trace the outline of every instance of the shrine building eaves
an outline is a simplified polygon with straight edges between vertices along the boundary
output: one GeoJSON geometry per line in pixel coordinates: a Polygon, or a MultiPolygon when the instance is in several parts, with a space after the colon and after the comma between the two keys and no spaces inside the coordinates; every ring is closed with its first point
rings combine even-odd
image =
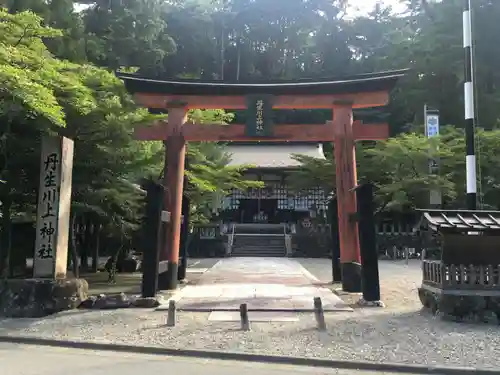
{"type": "Polygon", "coordinates": [[[191,80],[184,79],[166,80],[155,79],[127,73],[117,72],[116,75],[125,82],[125,86],[130,93],[148,93],[178,95],[215,96],[242,96],[256,94],[283,95],[315,95],[348,94],[381,91],[389,91],[394,87],[398,80],[406,74],[407,70],[398,70],[372,73],[328,80],[320,80],[274,81],[250,83],[232,83],[221,81],[191,80]]]}
{"type": "Polygon", "coordinates": [[[298,155],[310,157],[322,160],[326,159],[321,144],[308,142],[310,143],[292,143],[270,144],[228,144],[225,148],[225,152],[230,158],[229,166],[253,165],[254,167],[248,169],[285,169],[301,167],[302,163],[293,156],[298,155]]]}

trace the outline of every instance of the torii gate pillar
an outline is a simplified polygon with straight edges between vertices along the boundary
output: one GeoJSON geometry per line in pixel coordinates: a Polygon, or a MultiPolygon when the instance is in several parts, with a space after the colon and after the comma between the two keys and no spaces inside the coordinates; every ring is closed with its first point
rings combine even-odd
{"type": "Polygon", "coordinates": [[[178,282],[179,248],[180,243],[181,223],[183,190],[185,163],[186,141],[182,133],[182,128],[187,120],[187,108],[183,106],[169,106],[168,111],[168,124],[172,132],[165,142],[166,151],[165,154],[165,164],[164,183],[165,189],[164,210],[169,212],[169,219],[164,228],[163,245],[160,252],[160,264],[166,264],[166,270],[160,269],[158,284],[159,290],[169,290],[176,289],[178,282]]]}
{"type": "Polygon", "coordinates": [[[334,154],[336,169],[336,189],[338,209],[338,224],[340,245],[342,281],[342,287],[344,291],[351,292],[361,292],[361,262],[358,231],[358,226],[354,216],[357,211],[355,188],[357,184],[357,180],[355,150],[355,137],[353,131],[353,118],[352,103],[335,103],[333,109],[334,154]]]}

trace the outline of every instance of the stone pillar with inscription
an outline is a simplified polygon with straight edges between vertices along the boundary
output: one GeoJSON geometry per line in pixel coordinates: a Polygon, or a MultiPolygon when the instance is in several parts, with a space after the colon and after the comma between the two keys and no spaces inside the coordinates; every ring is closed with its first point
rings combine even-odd
{"type": "Polygon", "coordinates": [[[67,265],[72,179],[74,144],[72,140],[64,137],[43,137],[42,144],[40,171],[40,183],[38,195],[36,238],[33,271],[34,278],[66,279],[67,265]]]}
{"type": "Polygon", "coordinates": [[[27,279],[7,279],[0,283],[0,312],[1,316],[20,317],[41,317],[58,312],[77,308],[84,301],[88,298],[88,284],[84,279],[67,278],[67,264],[72,175],[73,153],[73,141],[63,137],[43,137],[42,142],[40,169],[40,185],[38,195],[36,238],[34,251],[33,278],[27,279]],[[18,298],[21,294],[24,298],[18,298]]]}

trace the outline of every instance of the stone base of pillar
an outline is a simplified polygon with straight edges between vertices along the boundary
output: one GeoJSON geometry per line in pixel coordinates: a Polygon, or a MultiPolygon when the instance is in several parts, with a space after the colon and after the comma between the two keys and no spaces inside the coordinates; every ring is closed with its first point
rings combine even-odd
{"type": "Polygon", "coordinates": [[[332,258],[332,278],[334,283],[338,283],[342,281],[342,276],[340,259],[334,253],[334,256],[332,258]]]}
{"type": "Polygon", "coordinates": [[[179,266],[177,263],[173,263],[169,261],[167,262],[161,262],[166,264],[161,267],[162,268],[159,273],[158,282],[158,290],[176,290],[178,283],[178,270],[179,266]]]}
{"type": "Polygon", "coordinates": [[[362,289],[361,264],[353,262],[347,263],[342,263],[341,267],[342,273],[342,290],[346,292],[353,293],[361,293],[362,289]]]}
{"type": "Polygon", "coordinates": [[[35,318],[47,316],[55,313],[78,308],[82,302],[88,298],[89,288],[87,281],[83,279],[65,279],[61,280],[39,279],[5,279],[0,281],[0,317],[23,318],[35,318]]]}
{"type": "Polygon", "coordinates": [[[177,278],[179,281],[184,280],[186,277],[187,264],[187,260],[185,257],[181,257],[183,258],[180,258],[180,262],[179,264],[177,278]]]}
{"type": "Polygon", "coordinates": [[[168,265],[168,261],[164,260],[159,262],[158,269],[158,276],[157,289],[161,291],[162,290],[167,290],[168,288],[168,277],[167,273],[168,265]]]}

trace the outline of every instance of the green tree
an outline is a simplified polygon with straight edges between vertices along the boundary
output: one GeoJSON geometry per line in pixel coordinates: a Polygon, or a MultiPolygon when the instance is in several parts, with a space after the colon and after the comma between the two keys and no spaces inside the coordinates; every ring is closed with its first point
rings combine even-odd
{"type": "Polygon", "coordinates": [[[42,17],[44,25],[60,30],[61,35],[57,38],[44,39],[44,41],[49,50],[57,57],[70,60],[73,62],[84,62],[86,59],[86,47],[83,22],[80,16],[75,10],[75,6],[78,2],[71,0],[5,0],[4,2],[7,10],[11,13],[18,13],[24,11],[31,11],[42,17]]]}
{"type": "Polygon", "coordinates": [[[380,209],[405,210],[428,207],[430,190],[440,190],[445,202],[453,201],[456,196],[455,185],[447,169],[442,168],[438,175],[429,175],[429,160],[433,157],[438,157],[442,165],[446,165],[452,170],[455,165],[451,162],[455,156],[446,142],[440,142],[436,139],[429,140],[421,134],[409,133],[400,135],[383,142],[379,142],[373,147],[364,147],[359,154],[360,176],[360,182],[366,181],[375,182],[378,188],[377,195],[380,209]]]}
{"type": "Polygon", "coordinates": [[[98,0],[84,12],[84,20],[87,39],[87,56],[90,61],[100,66],[104,66],[115,71],[121,67],[139,67],[150,74],[159,69],[161,70],[164,57],[174,50],[175,45],[167,32],[167,26],[162,17],[164,10],[164,3],[159,0],[98,0]]]}
{"type": "Polygon", "coordinates": [[[3,83],[0,92],[2,98],[0,112],[2,126],[0,139],[1,143],[0,150],[1,156],[0,179],[4,181],[0,186],[0,198],[2,202],[2,218],[3,222],[1,262],[0,267],[3,274],[6,269],[10,238],[9,232],[14,191],[16,191],[23,196],[27,187],[34,184],[21,185],[29,176],[18,173],[30,169],[22,167],[33,163],[19,156],[13,157],[22,149],[29,150],[28,155],[32,155],[38,138],[34,135],[57,132],[59,128],[67,125],[66,110],[83,116],[96,108],[96,103],[89,89],[75,72],[77,66],[69,62],[56,59],[47,49],[43,41],[62,35],[59,31],[43,25],[40,17],[29,11],[11,14],[5,9],[0,9],[0,79],[3,83]],[[19,137],[27,134],[32,135],[27,139],[19,137]]]}
{"type": "Polygon", "coordinates": [[[317,187],[322,188],[327,197],[330,193],[334,193],[335,185],[335,164],[333,158],[328,158],[325,160],[303,155],[294,155],[293,158],[301,163],[301,168],[291,173],[288,180],[289,184],[293,190],[299,193],[305,192],[312,188],[317,187]]]}
{"type": "MultiPolygon", "coordinates": [[[[429,191],[437,189],[441,191],[445,202],[448,206],[456,204],[457,193],[459,182],[463,177],[460,153],[463,143],[463,134],[451,127],[446,127],[443,131],[443,135],[439,138],[428,140],[425,136],[415,133],[406,133],[375,144],[357,144],[358,179],[360,183],[371,182],[377,186],[377,200],[379,209],[404,210],[427,207],[429,200],[429,191]],[[440,173],[436,175],[429,174],[429,161],[431,157],[439,158],[441,165],[440,173]]],[[[290,182],[296,191],[306,191],[314,187],[322,187],[326,193],[334,192],[335,186],[335,162],[330,159],[325,160],[296,156],[297,160],[302,161],[302,168],[292,174],[290,182]]]]}

